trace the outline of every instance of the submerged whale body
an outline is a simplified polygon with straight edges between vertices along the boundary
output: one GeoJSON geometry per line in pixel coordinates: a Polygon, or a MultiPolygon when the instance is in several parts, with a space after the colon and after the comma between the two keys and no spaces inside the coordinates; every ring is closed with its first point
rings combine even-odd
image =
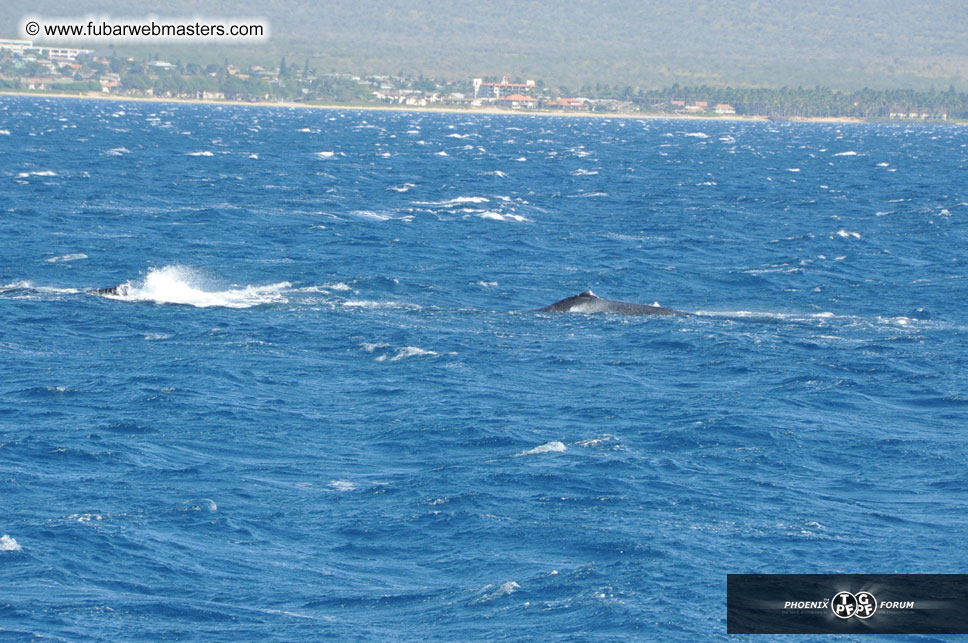
{"type": "Polygon", "coordinates": [[[538,312],[549,312],[594,313],[606,313],[626,315],[683,315],[688,313],[663,307],[608,300],[600,298],[589,290],[576,295],[566,298],[538,310],[538,312]]]}
{"type": "Polygon", "coordinates": [[[102,296],[126,296],[128,293],[128,284],[122,284],[117,286],[106,288],[87,290],[87,294],[102,296]]]}

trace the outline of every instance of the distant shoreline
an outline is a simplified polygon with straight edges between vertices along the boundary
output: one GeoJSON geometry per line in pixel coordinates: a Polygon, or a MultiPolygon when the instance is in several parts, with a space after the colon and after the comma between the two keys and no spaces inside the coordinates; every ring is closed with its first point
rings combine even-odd
{"type": "MultiPolygon", "coordinates": [[[[674,119],[704,121],[770,122],[770,118],[764,116],[742,115],[686,114],[669,114],[642,112],[595,112],[552,110],[511,110],[495,108],[473,108],[388,105],[324,104],[319,103],[190,99],[106,95],[94,93],[85,94],[50,92],[32,92],[0,90],[0,95],[7,96],[65,98],[98,101],[117,101],[151,103],[197,104],[333,110],[344,110],[454,114],[466,115],[471,114],[561,117],[634,119],[641,120],[670,120],[674,119]]],[[[853,124],[883,121],[867,120],[855,117],[788,117],[779,120],[783,122],[812,123],[853,124]]],[[[946,123],[960,125],[965,123],[953,120],[946,123]]]]}

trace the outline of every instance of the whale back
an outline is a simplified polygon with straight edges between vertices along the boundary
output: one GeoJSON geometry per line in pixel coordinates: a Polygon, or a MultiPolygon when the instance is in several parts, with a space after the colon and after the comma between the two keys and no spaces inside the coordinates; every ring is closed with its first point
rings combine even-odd
{"type": "Polygon", "coordinates": [[[564,312],[589,314],[600,313],[606,313],[628,315],[673,315],[686,314],[679,311],[662,307],[602,299],[589,290],[561,300],[539,310],[539,312],[564,312]]]}

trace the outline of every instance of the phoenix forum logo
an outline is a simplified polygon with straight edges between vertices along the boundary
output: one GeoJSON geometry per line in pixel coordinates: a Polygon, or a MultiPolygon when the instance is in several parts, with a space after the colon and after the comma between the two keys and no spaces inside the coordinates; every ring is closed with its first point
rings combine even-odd
{"type": "Polygon", "coordinates": [[[843,619],[848,619],[854,617],[862,619],[866,619],[872,616],[875,612],[877,608],[877,603],[876,599],[870,592],[862,591],[855,594],[846,591],[842,591],[835,595],[830,605],[831,609],[836,617],[843,619]]]}

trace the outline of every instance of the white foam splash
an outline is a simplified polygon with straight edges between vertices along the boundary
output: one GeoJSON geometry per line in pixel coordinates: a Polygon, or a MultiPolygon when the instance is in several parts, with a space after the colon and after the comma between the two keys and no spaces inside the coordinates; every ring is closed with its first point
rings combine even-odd
{"type": "Polygon", "coordinates": [[[130,153],[130,150],[122,146],[122,147],[113,148],[105,151],[104,150],[103,154],[109,156],[122,156],[130,153]]]}
{"type": "Polygon", "coordinates": [[[836,153],[832,156],[836,157],[857,156],[858,152],[854,151],[850,150],[852,151],[848,151],[837,153],[836,153]]]}
{"type": "Polygon", "coordinates": [[[706,139],[710,136],[703,132],[690,132],[684,134],[684,136],[702,139],[706,139]]]}
{"type": "Polygon", "coordinates": [[[261,304],[278,303],[288,303],[283,292],[292,285],[288,282],[282,282],[260,286],[249,285],[241,288],[233,288],[217,291],[202,290],[198,285],[202,280],[196,272],[189,268],[175,265],[150,270],[141,284],[128,282],[119,286],[117,295],[104,295],[108,298],[126,301],[145,301],[157,303],[180,304],[202,307],[247,308],[261,304]]]}
{"type": "Polygon", "coordinates": [[[323,159],[330,159],[335,157],[335,152],[331,151],[321,151],[316,154],[317,157],[323,159]]]}
{"type": "Polygon", "coordinates": [[[19,545],[15,539],[5,534],[0,537],[0,551],[21,551],[22,547],[19,545]]]}
{"type": "Polygon", "coordinates": [[[213,152],[206,150],[202,151],[190,152],[186,154],[187,156],[200,157],[210,157],[214,156],[213,152]]]}
{"type": "Polygon", "coordinates": [[[516,457],[554,452],[559,453],[567,451],[567,447],[560,441],[552,441],[522,452],[517,454],[516,457]]]}
{"type": "Polygon", "coordinates": [[[16,175],[17,178],[26,178],[31,176],[44,177],[52,177],[57,176],[57,173],[51,170],[40,170],[42,171],[37,171],[21,172],[16,175]]]}

